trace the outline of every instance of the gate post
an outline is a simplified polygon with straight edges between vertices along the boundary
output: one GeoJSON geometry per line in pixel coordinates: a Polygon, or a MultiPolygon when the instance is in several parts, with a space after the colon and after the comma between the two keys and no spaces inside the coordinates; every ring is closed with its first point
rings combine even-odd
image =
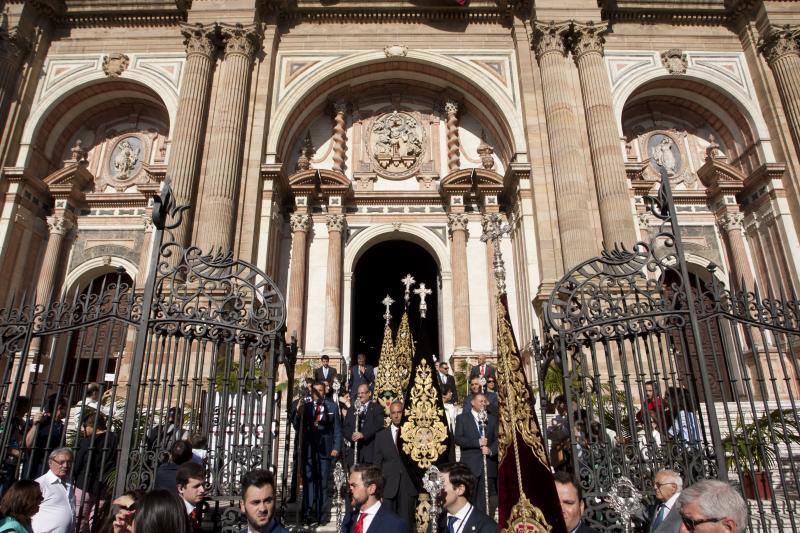
{"type": "Polygon", "coordinates": [[[156,229],[153,236],[151,257],[141,305],[141,315],[137,331],[129,379],[129,388],[125,403],[125,413],[121,435],[121,450],[117,470],[117,474],[114,495],[118,496],[125,492],[133,440],[133,431],[138,418],[137,410],[139,390],[150,323],[158,267],[166,222],[168,216],[178,216],[176,227],[181,221],[180,213],[189,206],[175,207],[169,177],[164,182],[160,196],[154,198],[154,204],[152,214],[153,223],[156,229]]]}
{"type": "MultiPolygon", "coordinates": [[[[675,208],[672,196],[671,185],[666,170],[662,168],[661,175],[661,186],[664,195],[659,194],[663,199],[668,211],[674,242],[674,246],[688,308],[693,340],[698,358],[698,363],[709,425],[711,430],[712,443],[714,447],[719,479],[727,482],[728,476],[718,419],[707,371],[706,360],[702,345],[702,340],[687,267],[682,245],[682,241],[675,208]]],[[[665,206],[661,205],[662,213],[665,206]]]]}

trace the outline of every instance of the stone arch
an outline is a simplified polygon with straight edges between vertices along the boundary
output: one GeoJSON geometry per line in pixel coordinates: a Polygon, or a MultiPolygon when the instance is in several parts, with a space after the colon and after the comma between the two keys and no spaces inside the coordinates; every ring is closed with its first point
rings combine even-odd
{"type": "Polygon", "coordinates": [[[710,69],[690,68],[684,75],[666,75],[663,68],[653,66],[646,69],[631,69],[629,74],[614,82],[613,107],[620,135],[623,135],[623,113],[637,93],[641,94],[650,88],[694,103],[712,112],[717,118],[726,122],[729,128],[736,124],[751,136],[751,141],[756,147],[762,162],[774,162],[774,156],[766,123],[760,112],[757,102],[739,86],[726,80],[720,75],[709,74],[710,69]]]}
{"type": "Polygon", "coordinates": [[[177,112],[178,98],[177,88],[165,83],[159,76],[152,75],[145,71],[126,71],[124,78],[108,78],[101,72],[90,72],[74,80],[60,91],[54,91],[35,104],[23,130],[16,162],[16,166],[25,168],[29,164],[34,147],[42,144],[35,140],[43,136],[47,138],[43,147],[46,153],[52,152],[58,140],[67,129],[83,116],[114,106],[119,101],[139,102],[144,105],[164,109],[168,115],[169,137],[174,126],[177,112]]]}
{"type": "Polygon", "coordinates": [[[106,256],[93,258],[78,265],[68,273],[62,286],[62,296],[68,297],[72,295],[78,290],[85,286],[89,281],[101,275],[114,272],[121,267],[133,280],[139,279],[139,269],[137,265],[124,258],[116,256],[106,256]]]}
{"type": "Polygon", "coordinates": [[[421,246],[433,256],[442,274],[450,274],[450,262],[448,250],[439,237],[430,230],[414,224],[401,223],[398,225],[385,223],[371,226],[357,233],[346,246],[343,265],[345,274],[351,274],[358,260],[364,252],[376,243],[388,240],[408,240],[421,246]]]}
{"type": "Polygon", "coordinates": [[[330,94],[366,78],[385,80],[396,79],[398,73],[402,73],[405,82],[427,81],[438,81],[442,90],[457,90],[465,102],[493,121],[492,126],[506,138],[512,152],[524,156],[527,150],[520,103],[500,89],[489,73],[466,61],[460,61],[448,55],[418,50],[409,50],[406,56],[387,58],[383,52],[375,51],[355,54],[333,60],[303,77],[278,101],[277,90],[273,105],[275,109],[270,125],[266,143],[266,162],[270,163],[285,160],[292,141],[299,135],[298,131],[307,114],[321,105],[330,94]]]}
{"type": "MultiPolygon", "coordinates": [[[[439,344],[443,354],[452,353],[454,342],[452,330],[453,317],[452,312],[452,274],[449,255],[446,245],[433,231],[417,225],[404,223],[397,225],[385,223],[368,227],[356,234],[346,245],[343,264],[343,317],[351,317],[352,307],[353,272],[359,258],[376,243],[391,240],[407,240],[420,246],[432,256],[440,271],[442,287],[439,300],[440,336],[439,344]]],[[[347,362],[350,357],[351,336],[352,330],[350,320],[345,318],[343,330],[343,356],[347,362]]]]}

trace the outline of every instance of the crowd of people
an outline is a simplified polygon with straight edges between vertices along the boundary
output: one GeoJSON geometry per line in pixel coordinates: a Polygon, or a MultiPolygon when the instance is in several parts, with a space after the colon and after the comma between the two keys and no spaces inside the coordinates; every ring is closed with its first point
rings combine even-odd
{"type": "MultiPolygon", "coordinates": [[[[350,369],[345,386],[333,387],[339,376],[326,355],[321,358],[321,366],[316,368],[291,406],[291,422],[295,430],[296,458],[290,493],[292,499],[297,498],[302,480],[301,514],[310,525],[329,523],[332,515],[332,496],[331,474],[337,460],[341,460],[345,468],[351,472],[358,467],[374,466],[381,474],[384,482],[380,491],[384,508],[408,524],[413,523],[419,489],[414,485],[401,456],[398,440],[404,408],[402,401],[395,401],[388,406],[388,426],[385,422],[385,406],[380,399],[374,399],[375,369],[367,363],[364,354],[359,354],[350,369]]],[[[496,371],[483,355],[470,371],[470,391],[459,406],[456,383],[447,362],[439,363],[437,375],[442,390],[451,442],[457,446],[460,463],[468,469],[474,481],[473,485],[464,490],[476,516],[494,516],[497,503],[497,471],[498,449],[497,420],[497,394],[490,389],[496,387],[496,371]]],[[[451,447],[451,462],[456,460],[455,447],[451,447]]],[[[347,512],[351,512],[351,502],[345,501],[347,512]]]]}

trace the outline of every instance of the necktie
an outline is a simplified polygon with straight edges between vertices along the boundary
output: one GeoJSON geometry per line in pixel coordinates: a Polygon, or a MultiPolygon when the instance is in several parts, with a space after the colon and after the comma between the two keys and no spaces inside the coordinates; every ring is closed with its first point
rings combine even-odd
{"type": "Polygon", "coordinates": [[[354,529],[354,533],[364,533],[364,523],[366,515],[366,512],[361,512],[359,518],[354,529]]]}
{"type": "Polygon", "coordinates": [[[655,518],[654,518],[651,530],[655,531],[663,521],[664,517],[664,512],[666,508],[664,504],[660,504],[655,518]]]}
{"type": "Polygon", "coordinates": [[[195,532],[199,531],[199,516],[198,509],[196,508],[194,509],[193,509],[189,516],[190,520],[191,526],[192,531],[195,532]]]}
{"type": "Polygon", "coordinates": [[[480,370],[480,375],[483,377],[485,373],[485,366],[483,365],[481,365],[480,370]]]}
{"type": "Polygon", "coordinates": [[[317,403],[315,413],[315,420],[318,424],[321,420],[322,416],[322,412],[321,405],[317,403]]]}
{"type": "Polygon", "coordinates": [[[455,533],[454,524],[459,519],[455,516],[448,516],[447,520],[448,522],[448,533],[455,533]]]}

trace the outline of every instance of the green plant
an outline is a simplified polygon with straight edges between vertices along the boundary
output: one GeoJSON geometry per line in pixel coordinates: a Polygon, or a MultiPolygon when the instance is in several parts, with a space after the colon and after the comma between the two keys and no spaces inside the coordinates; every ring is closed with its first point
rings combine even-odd
{"type": "MultiPolygon", "coordinates": [[[[240,361],[232,361],[227,364],[225,356],[218,358],[215,380],[215,388],[217,392],[222,392],[227,387],[227,393],[234,393],[239,391],[240,381],[240,361]],[[228,370],[226,375],[226,365],[228,370]]],[[[255,366],[252,370],[246,369],[242,378],[244,382],[244,392],[255,392],[266,388],[266,379],[263,367],[259,366],[255,366]]]]}
{"type": "Polygon", "coordinates": [[[739,417],[733,432],[722,440],[727,465],[729,469],[736,469],[741,473],[751,472],[753,468],[757,471],[762,471],[774,468],[777,460],[777,446],[781,441],[788,446],[795,444],[800,444],[800,426],[797,421],[795,412],[791,409],[776,409],[747,424],[739,417]]]}
{"type": "Polygon", "coordinates": [[[458,369],[454,372],[457,393],[459,398],[465,398],[469,391],[468,381],[469,363],[465,358],[458,363],[458,369]]]}

